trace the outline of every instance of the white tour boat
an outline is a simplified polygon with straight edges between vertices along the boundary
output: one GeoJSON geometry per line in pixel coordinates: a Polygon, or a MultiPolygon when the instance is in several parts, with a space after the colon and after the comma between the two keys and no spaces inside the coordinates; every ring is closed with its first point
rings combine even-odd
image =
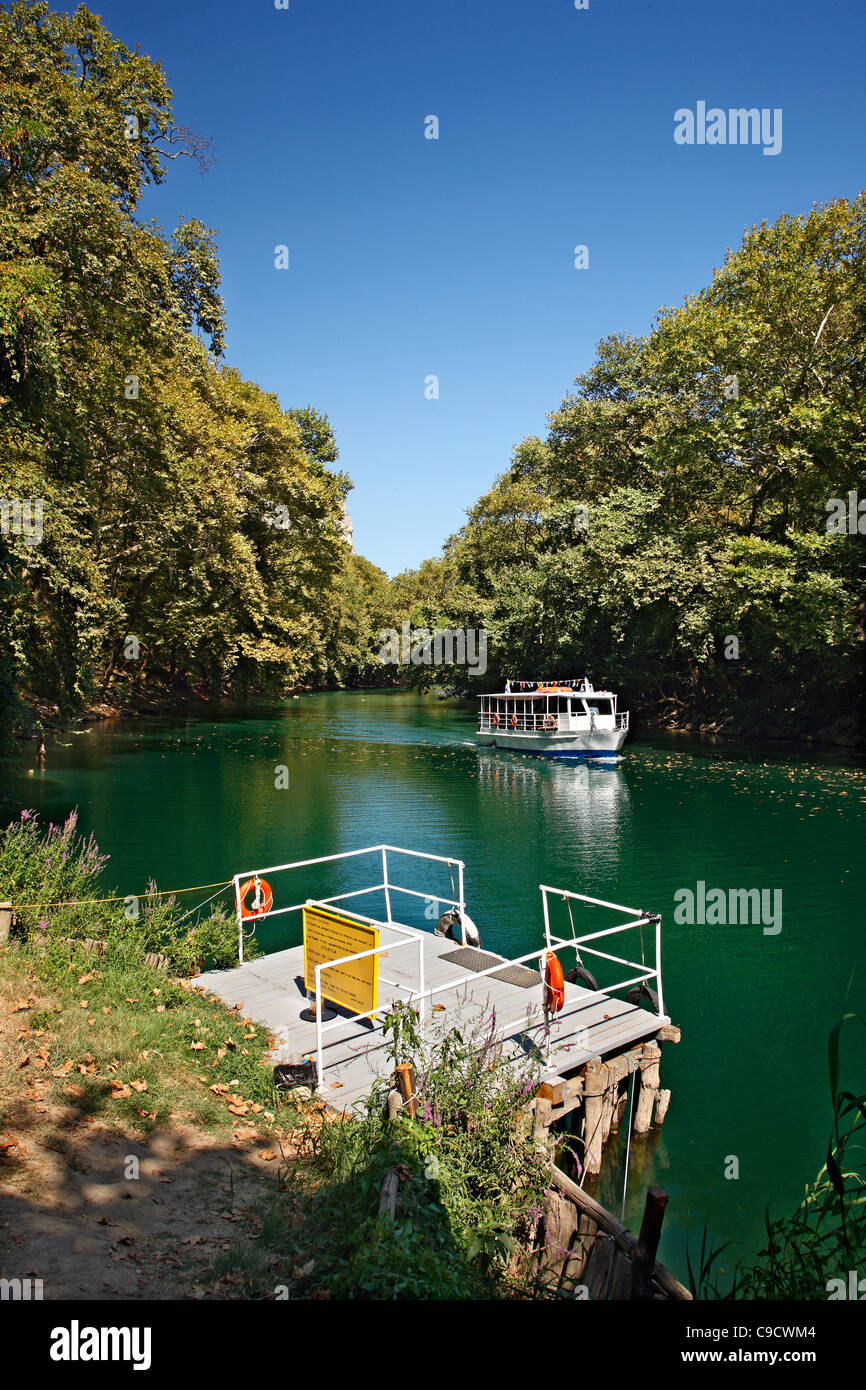
{"type": "Polygon", "coordinates": [[[586,678],[579,680],[543,682],[527,681],[508,681],[503,692],[481,695],[477,741],[484,746],[562,757],[607,758],[616,756],[627,738],[629,727],[629,713],[617,711],[617,695],[609,691],[596,691],[586,678]]]}

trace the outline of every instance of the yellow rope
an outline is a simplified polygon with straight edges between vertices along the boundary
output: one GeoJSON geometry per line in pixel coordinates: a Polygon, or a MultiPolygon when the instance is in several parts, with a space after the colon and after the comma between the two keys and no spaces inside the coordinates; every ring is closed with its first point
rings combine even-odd
{"type": "Polygon", "coordinates": [[[70,901],[62,900],[40,903],[13,904],[13,908],[17,911],[28,909],[51,907],[64,907],[84,905],[93,905],[112,902],[125,902],[131,896],[136,896],[144,898],[173,895],[212,888],[218,888],[230,886],[234,880],[230,880],[217,883],[165,890],[148,891],[138,895],[124,895],[99,899],[76,900],[70,901]]]}

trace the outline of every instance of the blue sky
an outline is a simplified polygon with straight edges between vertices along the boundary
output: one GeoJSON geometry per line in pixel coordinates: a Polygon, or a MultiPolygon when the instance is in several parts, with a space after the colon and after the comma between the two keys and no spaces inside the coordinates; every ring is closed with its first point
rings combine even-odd
{"type": "Polygon", "coordinates": [[[204,178],[184,160],[174,162],[165,185],[148,193],[143,211],[170,230],[181,216],[196,216],[217,229],[229,326],[226,360],[291,406],[310,403],[329,415],[354,489],[349,498],[357,549],[392,574],[438,552],[475,500],[508,465],[512,448],[523,436],[544,432],[546,415],[593,358],[596,340],[614,331],[646,333],[657,309],[701,288],[750,223],[859,191],[863,184],[866,9],[861,0],[728,0],[593,0],[579,11],[572,0],[294,0],[282,11],[270,0],[90,0],[117,37],[161,62],[174,89],[176,121],[213,137],[217,160],[204,178]],[[673,112],[702,100],[710,107],[783,108],[782,153],[766,157],[759,146],[677,146],[673,112]],[[277,244],[289,245],[290,269],[273,268],[277,244]],[[575,245],[589,246],[589,269],[574,269],[575,245]],[[439,141],[423,138],[427,115],[439,117],[439,141]],[[439,376],[439,400],[425,399],[425,378],[439,376]]]}

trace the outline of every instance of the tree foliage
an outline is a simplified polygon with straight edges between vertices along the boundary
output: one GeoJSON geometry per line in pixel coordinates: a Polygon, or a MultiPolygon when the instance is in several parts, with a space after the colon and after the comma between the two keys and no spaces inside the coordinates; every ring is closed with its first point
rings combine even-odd
{"type": "MultiPolygon", "coordinates": [[[[613,684],[650,719],[800,735],[850,726],[859,704],[864,653],[864,515],[840,531],[828,522],[863,481],[866,398],[866,197],[752,227],[703,292],[659,313],[648,338],[613,335],[599,344],[595,361],[549,418],[547,434],[518,444],[510,467],[468,513],[467,525],[446,544],[443,557],[395,580],[395,598],[404,616],[442,626],[486,626],[492,670],[483,680],[487,689],[498,676],[587,675],[613,684]]],[[[457,685],[469,685],[466,672],[453,672],[457,685]]]]}
{"type": "Polygon", "coordinates": [[[366,662],[367,585],[380,589],[385,577],[352,557],[340,531],[350,479],[330,468],[339,455],[328,417],[309,407],[283,410],[275,398],[221,363],[225,331],[215,232],[190,218],[169,234],[137,215],[144,187],[163,182],[168,161],[185,156],[208,162],[208,142],[176,124],[165,77],[159,64],[118,42],[83,5],[71,15],[54,14],[46,4],[21,0],[0,11],[0,497],[40,500],[44,511],[41,543],[7,525],[0,539],[0,610],[4,655],[0,682],[69,717],[94,699],[125,700],[152,686],[212,693],[285,689],[294,684],[357,679],[366,662]]]}

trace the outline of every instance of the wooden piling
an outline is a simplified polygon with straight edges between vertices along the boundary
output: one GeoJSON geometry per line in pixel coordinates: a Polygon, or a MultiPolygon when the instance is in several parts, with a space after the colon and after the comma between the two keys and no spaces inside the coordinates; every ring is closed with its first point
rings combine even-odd
{"type": "MultiPolygon", "coordinates": [[[[622,1287],[621,1270],[613,1270],[613,1279],[607,1277],[611,1271],[611,1254],[605,1237],[611,1237],[616,1250],[632,1261],[640,1244],[629,1231],[576,1183],[555,1166],[552,1170],[553,1185],[558,1192],[574,1202],[582,1214],[578,1230],[578,1239],[587,1256],[586,1263],[579,1277],[582,1282],[589,1283],[593,1264],[598,1266],[597,1273],[603,1277],[597,1284],[597,1296],[628,1298],[631,1291],[622,1287]],[[595,1256],[594,1251],[600,1244],[602,1248],[595,1256]]],[[[658,1200],[653,1201],[651,1224],[645,1232],[642,1224],[641,1234],[644,1238],[642,1256],[649,1269],[650,1297],[657,1291],[669,1298],[690,1302],[692,1295],[666,1268],[655,1260],[658,1239],[652,1247],[652,1235],[657,1215],[659,1231],[667,1197],[662,1189],[649,1189],[662,1195],[660,1216],[658,1200]]],[[[576,1241],[571,1253],[573,1259],[578,1252],[576,1241]]]]}
{"type": "Polygon", "coordinates": [[[662,1188],[650,1187],[647,1192],[643,1217],[638,1240],[631,1257],[632,1271],[632,1286],[631,1297],[637,1299],[647,1299],[651,1297],[651,1284],[668,1196],[662,1188]]]}
{"type": "Polygon", "coordinates": [[[584,1075],[584,1166],[588,1176],[596,1176],[600,1173],[602,1164],[603,1138],[602,1128],[604,1105],[604,1095],[607,1088],[608,1068],[598,1059],[594,1059],[586,1064],[584,1075]]]}
{"type": "Polygon", "coordinates": [[[0,903],[0,945],[8,943],[11,927],[13,908],[11,902],[0,903]]]}
{"type": "Polygon", "coordinates": [[[548,1142],[548,1130],[552,1117],[552,1104],[549,1099],[538,1097],[535,1101],[533,1136],[536,1143],[545,1149],[548,1142]]]}
{"type": "Polygon", "coordinates": [[[634,1131],[635,1135],[644,1135],[648,1133],[651,1125],[653,1108],[659,1086],[661,1049],[655,1042],[649,1042],[643,1045],[641,1060],[639,1064],[640,1072],[640,1088],[635,1108],[634,1131]]]}
{"type": "Polygon", "coordinates": [[[654,1126],[659,1128],[663,1124],[669,1105],[671,1097],[671,1093],[670,1089],[659,1089],[657,1093],[657,1098],[655,1111],[654,1126]]]}
{"type": "Polygon", "coordinates": [[[398,1173],[392,1168],[386,1174],[381,1188],[377,1215],[386,1217],[392,1220],[396,1219],[396,1209],[400,1183],[398,1173]]]}
{"type": "Polygon", "coordinates": [[[410,1117],[414,1119],[416,1115],[416,1108],[414,1096],[415,1092],[415,1078],[413,1068],[408,1064],[398,1064],[395,1069],[395,1074],[397,1085],[404,1103],[408,1109],[410,1117]]]}

